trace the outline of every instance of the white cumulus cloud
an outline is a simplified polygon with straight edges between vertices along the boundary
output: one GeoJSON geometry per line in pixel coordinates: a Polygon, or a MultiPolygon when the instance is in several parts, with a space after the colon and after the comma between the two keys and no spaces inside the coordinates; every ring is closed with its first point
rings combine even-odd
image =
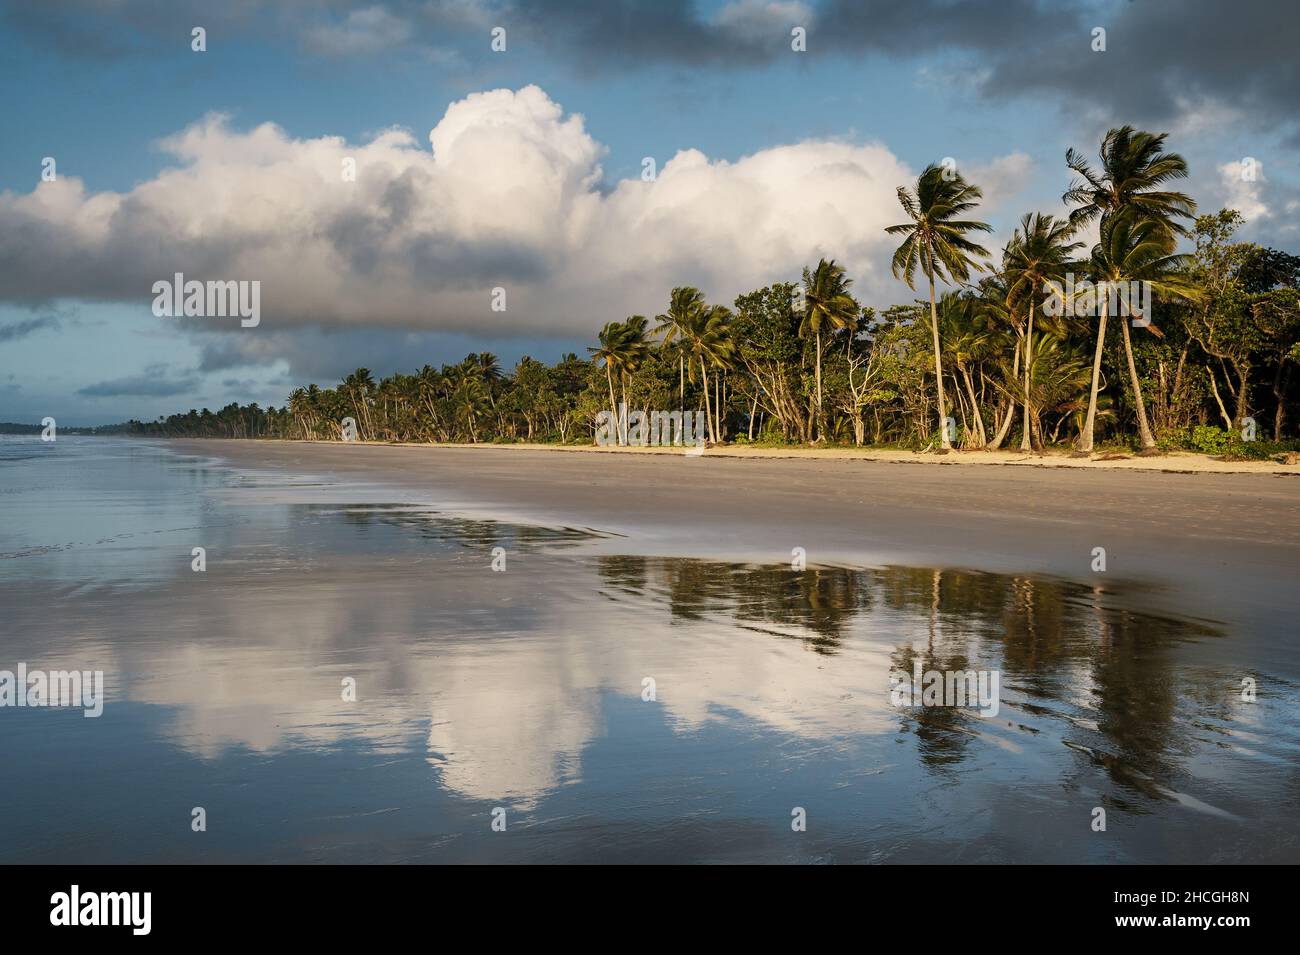
{"type": "MultiPolygon", "coordinates": [[[[0,296],[26,304],[68,299],[150,302],[152,283],[182,271],[188,279],[261,280],[262,330],[300,326],[405,328],[493,335],[587,335],[610,319],[662,310],[673,285],[695,284],[717,302],[773,281],[795,279],[803,266],[824,255],[844,262],[863,297],[897,293],[887,269],[893,242],[882,230],[901,219],[894,190],[916,174],[883,144],[818,140],[771,147],[733,161],[711,159],[695,149],[682,150],[664,162],[655,180],[604,181],[601,163],[605,151],[578,114],[568,114],[539,87],[474,93],[450,105],[424,144],[407,131],[391,128],[358,145],[337,137],[294,139],[272,123],[237,132],[220,114],[207,117],[161,142],[176,164],[127,192],[91,192],[74,176],[41,183],[29,194],[1,193],[0,296]],[[492,311],[492,289],[505,288],[507,311],[492,311]],[[343,174],[355,162],[355,182],[343,174]]],[[[1008,185],[1025,171],[1025,157],[1011,156],[986,167],[1008,185]]]]}

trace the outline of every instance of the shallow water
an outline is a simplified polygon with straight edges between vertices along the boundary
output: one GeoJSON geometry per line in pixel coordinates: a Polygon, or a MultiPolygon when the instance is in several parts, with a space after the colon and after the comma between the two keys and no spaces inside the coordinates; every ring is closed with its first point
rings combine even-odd
{"type": "Polygon", "coordinates": [[[1145,615],[1131,588],[932,568],[780,566],[621,554],[623,541],[590,528],[552,528],[467,519],[447,503],[312,476],[247,472],[142,443],[71,437],[47,445],[34,438],[0,438],[0,668],[103,670],[107,684],[103,716],[89,720],[76,708],[0,707],[0,861],[42,861],[510,861],[1253,862],[1300,859],[1300,695],[1289,677],[1213,651],[1235,635],[1220,622],[1145,615]],[[960,706],[904,707],[891,700],[890,672],[910,673],[923,670],[996,672],[1001,682],[996,716],[960,706]],[[206,572],[192,571],[192,547],[206,548],[206,572]],[[206,810],[207,831],[192,831],[193,808],[206,810]],[[1242,679],[1257,681],[1257,701],[1242,700],[1242,679]],[[806,832],[791,830],[796,807],[806,813],[806,832]],[[1096,808],[1105,809],[1106,831],[1093,831],[1096,808]]]}

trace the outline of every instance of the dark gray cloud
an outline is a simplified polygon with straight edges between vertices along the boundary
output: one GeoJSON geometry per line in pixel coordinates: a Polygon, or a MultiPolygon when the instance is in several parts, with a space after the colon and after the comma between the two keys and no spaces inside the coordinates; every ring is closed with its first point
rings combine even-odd
{"type": "Polygon", "coordinates": [[[0,24],[65,53],[98,57],[157,52],[159,42],[185,42],[194,23],[236,35],[255,32],[301,47],[307,55],[383,56],[450,43],[472,59],[489,57],[486,29],[505,25],[514,48],[542,48],[578,72],[636,70],[663,64],[717,70],[754,66],[790,56],[790,27],[797,24],[808,28],[808,56],[880,56],[903,60],[957,55],[969,72],[968,86],[1000,100],[1029,94],[1112,112],[1117,120],[1166,124],[1199,98],[1234,107],[1259,128],[1296,127],[1295,90],[1300,87],[1300,8],[1291,0],[737,0],[707,7],[693,0],[370,0],[282,4],[250,0],[215,5],[197,0],[129,0],[115,5],[89,0],[36,4],[21,0],[0,0],[0,24]],[[1107,52],[1092,52],[1092,29],[1107,29],[1107,52]]]}
{"type": "Polygon", "coordinates": [[[1079,13],[1069,28],[1046,32],[1017,49],[1010,45],[996,58],[983,90],[998,97],[1030,93],[1052,93],[1064,101],[1097,106],[1114,113],[1116,119],[1162,124],[1206,102],[1227,107],[1244,125],[1258,129],[1295,128],[1300,116],[1295,97],[1300,84],[1300,7],[1290,0],[1138,0],[1101,6],[1099,10],[1079,13]],[[1098,53],[1091,49],[1091,30],[1097,26],[1106,29],[1106,52],[1098,53]]]}
{"type": "Polygon", "coordinates": [[[5,324],[0,324],[0,342],[13,341],[43,330],[57,330],[60,326],[58,318],[52,315],[47,315],[5,324]]]}
{"type": "MultiPolygon", "coordinates": [[[[1167,123],[1204,98],[1244,111],[1246,121],[1265,128],[1300,120],[1294,101],[1300,81],[1300,5],[1284,0],[996,0],[809,0],[808,55],[829,51],[846,57],[879,56],[902,59],[957,55],[968,85],[997,100],[1042,94],[1069,104],[1092,106],[1114,114],[1116,121],[1167,123]],[[1092,30],[1106,29],[1106,52],[1094,52],[1092,30]]],[[[514,12],[551,45],[581,67],[624,70],[657,63],[723,68],[790,56],[788,18],[776,14],[765,24],[772,34],[763,38],[717,18],[711,20],[690,0],[544,0],[516,0],[514,12]]]]}
{"type": "Polygon", "coordinates": [[[199,379],[192,373],[179,378],[169,378],[163,365],[151,365],[139,374],[101,382],[79,389],[77,393],[83,397],[166,397],[193,392],[199,383],[199,379]]]}

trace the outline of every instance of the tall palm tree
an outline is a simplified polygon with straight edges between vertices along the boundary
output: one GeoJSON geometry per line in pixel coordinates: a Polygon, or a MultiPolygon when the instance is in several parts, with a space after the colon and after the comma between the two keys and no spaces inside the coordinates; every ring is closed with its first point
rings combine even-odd
{"type": "MultiPolygon", "coordinates": [[[[631,374],[640,368],[650,354],[650,346],[648,338],[648,321],[645,316],[634,315],[628,317],[623,324],[622,344],[619,365],[623,403],[626,408],[628,399],[628,386],[631,374]]],[[[623,437],[626,444],[628,436],[625,430],[623,437]]]]}
{"type": "Polygon", "coordinates": [[[1079,176],[1063,196],[1065,203],[1076,206],[1070,214],[1070,222],[1078,228],[1098,218],[1104,219],[1126,208],[1136,208],[1146,217],[1157,221],[1172,243],[1175,236],[1186,236],[1191,233],[1176,219],[1195,217],[1196,203],[1183,193],[1166,191],[1160,187],[1169,181],[1186,178],[1188,174],[1187,164],[1181,155],[1163,151],[1167,134],[1153,134],[1126,126],[1107,131],[1099,148],[1100,169],[1094,171],[1085,159],[1072,148],[1066,151],[1066,164],[1079,176]]]}
{"type": "MultiPolygon", "coordinates": [[[[1092,281],[1097,285],[1100,317],[1092,371],[1088,409],[1078,444],[1078,453],[1091,453],[1093,446],[1100,369],[1110,297],[1105,292],[1111,283],[1147,282],[1153,294],[1193,301],[1200,297],[1200,291],[1185,273],[1192,257],[1182,254],[1172,254],[1167,225],[1158,219],[1144,218],[1139,209],[1125,209],[1107,218],[1104,222],[1099,243],[1091,250],[1090,269],[1092,281]]],[[[1155,442],[1148,420],[1133,356],[1128,321],[1121,320],[1128,370],[1134,394],[1140,441],[1144,450],[1155,449],[1155,442]]]]}
{"type": "Polygon", "coordinates": [[[735,350],[730,327],[732,314],[726,306],[714,305],[702,310],[693,316],[684,333],[684,347],[691,360],[691,376],[693,380],[696,366],[700,370],[704,395],[705,411],[709,440],[715,444],[720,441],[721,421],[715,419],[715,412],[710,397],[708,367],[723,368],[727,367],[735,350]]]}
{"type": "Polygon", "coordinates": [[[818,441],[825,440],[824,413],[822,389],[822,363],[823,331],[853,327],[859,310],[859,305],[847,291],[852,282],[846,276],[845,269],[834,261],[822,258],[813,270],[803,268],[804,307],[799,336],[806,338],[810,333],[816,337],[816,397],[818,416],[818,441]]]}
{"type": "MultiPolygon", "coordinates": [[[[1176,219],[1194,217],[1197,205],[1189,196],[1160,188],[1170,181],[1188,177],[1187,164],[1181,155],[1163,151],[1167,134],[1152,134],[1127,125],[1106,132],[1099,150],[1100,168],[1096,171],[1073,149],[1066,150],[1066,163],[1079,177],[1062,198],[1075,206],[1070,219],[1077,226],[1100,218],[1102,236],[1092,259],[1095,265],[1098,248],[1109,263],[1102,271],[1115,272],[1115,260],[1127,258],[1124,243],[1137,243],[1144,247],[1138,254],[1143,260],[1171,256],[1178,236],[1188,236],[1190,231],[1176,219]],[[1122,215],[1128,220],[1109,236],[1108,220],[1122,215]],[[1150,226],[1141,226],[1141,220],[1149,220],[1150,226]]],[[[1088,412],[1076,452],[1081,455],[1092,452],[1101,355],[1103,351],[1106,311],[1101,309],[1088,412]]],[[[1155,443],[1149,427],[1133,361],[1127,322],[1122,327],[1138,413],[1140,438],[1144,452],[1154,450],[1155,443]]]]}
{"type": "Polygon", "coordinates": [[[613,369],[620,364],[622,352],[622,339],[625,334],[623,324],[619,322],[609,322],[598,333],[598,347],[594,348],[589,346],[587,350],[592,354],[592,360],[598,363],[603,363],[606,372],[612,421],[616,436],[616,443],[623,444],[622,430],[617,408],[617,402],[613,382],[613,369]]]}
{"type": "Polygon", "coordinates": [[[615,424],[617,444],[626,444],[627,438],[617,406],[614,385],[614,374],[617,370],[622,387],[624,400],[626,401],[627,378],[647,356],[649,348],[646,336],[648,322],[644,316],[632,316],[623,322],[610,322],[603,327],[598,335],[599,347],[595,348],[588,347],[595,361],[604,364],[609,392],[611,413],[615,424]]]}
{"type": "Polygon", "coordinates": [[[1034,316],[1042,297],[1043,289],[1049,281],[1064,286],[1067,273],[1074,268],[1073,254],[1084,245],[1080,241],[1071,242],[1075,228],[1069,221],[1038,213],[1025,215],[1003,253],[1003,271],[1008,283],[1008,301],[1022,306],[1026,319],[1024,366],[1024,407],[1021,451],[1032,451],[1032,390],[1030,386],[1030,374],[1033,364],[1034,316]]]}
{"type": "Polygon", "coordinates": [[[887,234],[906,236],[892,258],[892,270],[895,277],[902,277],[912,289],[918,268],[929,280],[931,321],[941,441],[944,452],[952,448],[943,420],[946,410],[935,288],[936,278],[951,284],[967,281],[972,267],[980,268],[971,256],[988,256],[988,251],[965,237],[974,231],[992,232],[987,223],[959,218],[975,207],[982,193],[978,187],[967,183],[961,175],[932,163],[918,177],[914,193],[901,185],[897,191],[898,200],[911,221],[886,228],[887,234]]]}
{"type": "Polygon", "coordinates": [[[664,347],[675,344],[679,363],[679,392],[680,410],[684,411],[684,396],[686,351],[681,347],[686,332],[705,307],[703,294],[695,287],[677,287],[672,290],[670,297],[670,304],[667,312],[655,317],[658,323],[653,330],[657,334],[662,334],[664,347]]]}

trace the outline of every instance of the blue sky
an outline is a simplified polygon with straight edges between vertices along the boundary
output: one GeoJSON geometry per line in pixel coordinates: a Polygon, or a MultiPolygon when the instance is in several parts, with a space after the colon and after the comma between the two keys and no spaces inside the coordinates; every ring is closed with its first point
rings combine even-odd
{"type": "Polygon", "coordinates": [[[663,310],[671,284],[698,283],[723,302],[757,284],[795,278],[799,264],[824,253],[845,260],[865,302],[881,306],[912,297],[883,272],[879,223],[899,219],[889,194],[928,163],[949,156],[986,191],[995,250],[1024,211],[1061,211],[1066,146],[1094,154],[1101,131],[1126,121],[1167,132],[1193,168],[1187,190],[1206,212],[1231,203],[1248,215],[1245,237],[1298,252],[1297,110],[1279,90],[1296,88],[1297,13],[1281,3],[1206,3],[865,2],[502,2],[234,4],[219,18],[185,2],[62,3],[55,9],[0,0],[0,366],[0,419],[98,424],[238,401],[282,404],[289,389],[310,379],[324,384],[360,364],[382,374],[491,349],[510,365],[523,353],[550,360],[583,348],[604,321],[663,310]],[[186,268],[198,278],[261,278],[269,308],[256,330],[158,318],[150,310],[152,280],[186,268]],[[292,168],[360,149],[393,127],[409,131],[411,143],[359,153],[386,176],[363,201],[295,191],[292,168]],[[872,195],[805,193],[823,170],[850,168],[872,195]],[[526,304],[506,322],[468,305],[499,283],[526,304]],[[646,197],[634,193],[644,157],[654,157],[664,179],[646,197]],[[1233,179],[1234,162],[1254,156],[1264,173],[1253,183],[1233,179]],[[208,130],[181,154],[158,144],[195,127],[208,130]],[[690,149],[704,155],[673,178],[662,167],[690,149]],[[791,24],[807,28],[807,53],[789,50],[791,24]],[[253,131],[267,122],[279,127],[262,155],[253,131]],[[444,129],[445,154],[433,164],[428,133],[444,129]],[[55,157],[59,183],[41,184],[42,158],[55,157]],[[191,26],[205,25],[207,52],[191,51],[191,26]],[[507,51],[490,50],[490,29],[507,29],[507,51]],[[1090,49],[1092,27],[1107,28],[1107,51],[1090,49]],[[322,281],[342,269],[335,295],[322,292],[322,281]],[[687,215],[679,189],[699,189],[687,215]]]}

